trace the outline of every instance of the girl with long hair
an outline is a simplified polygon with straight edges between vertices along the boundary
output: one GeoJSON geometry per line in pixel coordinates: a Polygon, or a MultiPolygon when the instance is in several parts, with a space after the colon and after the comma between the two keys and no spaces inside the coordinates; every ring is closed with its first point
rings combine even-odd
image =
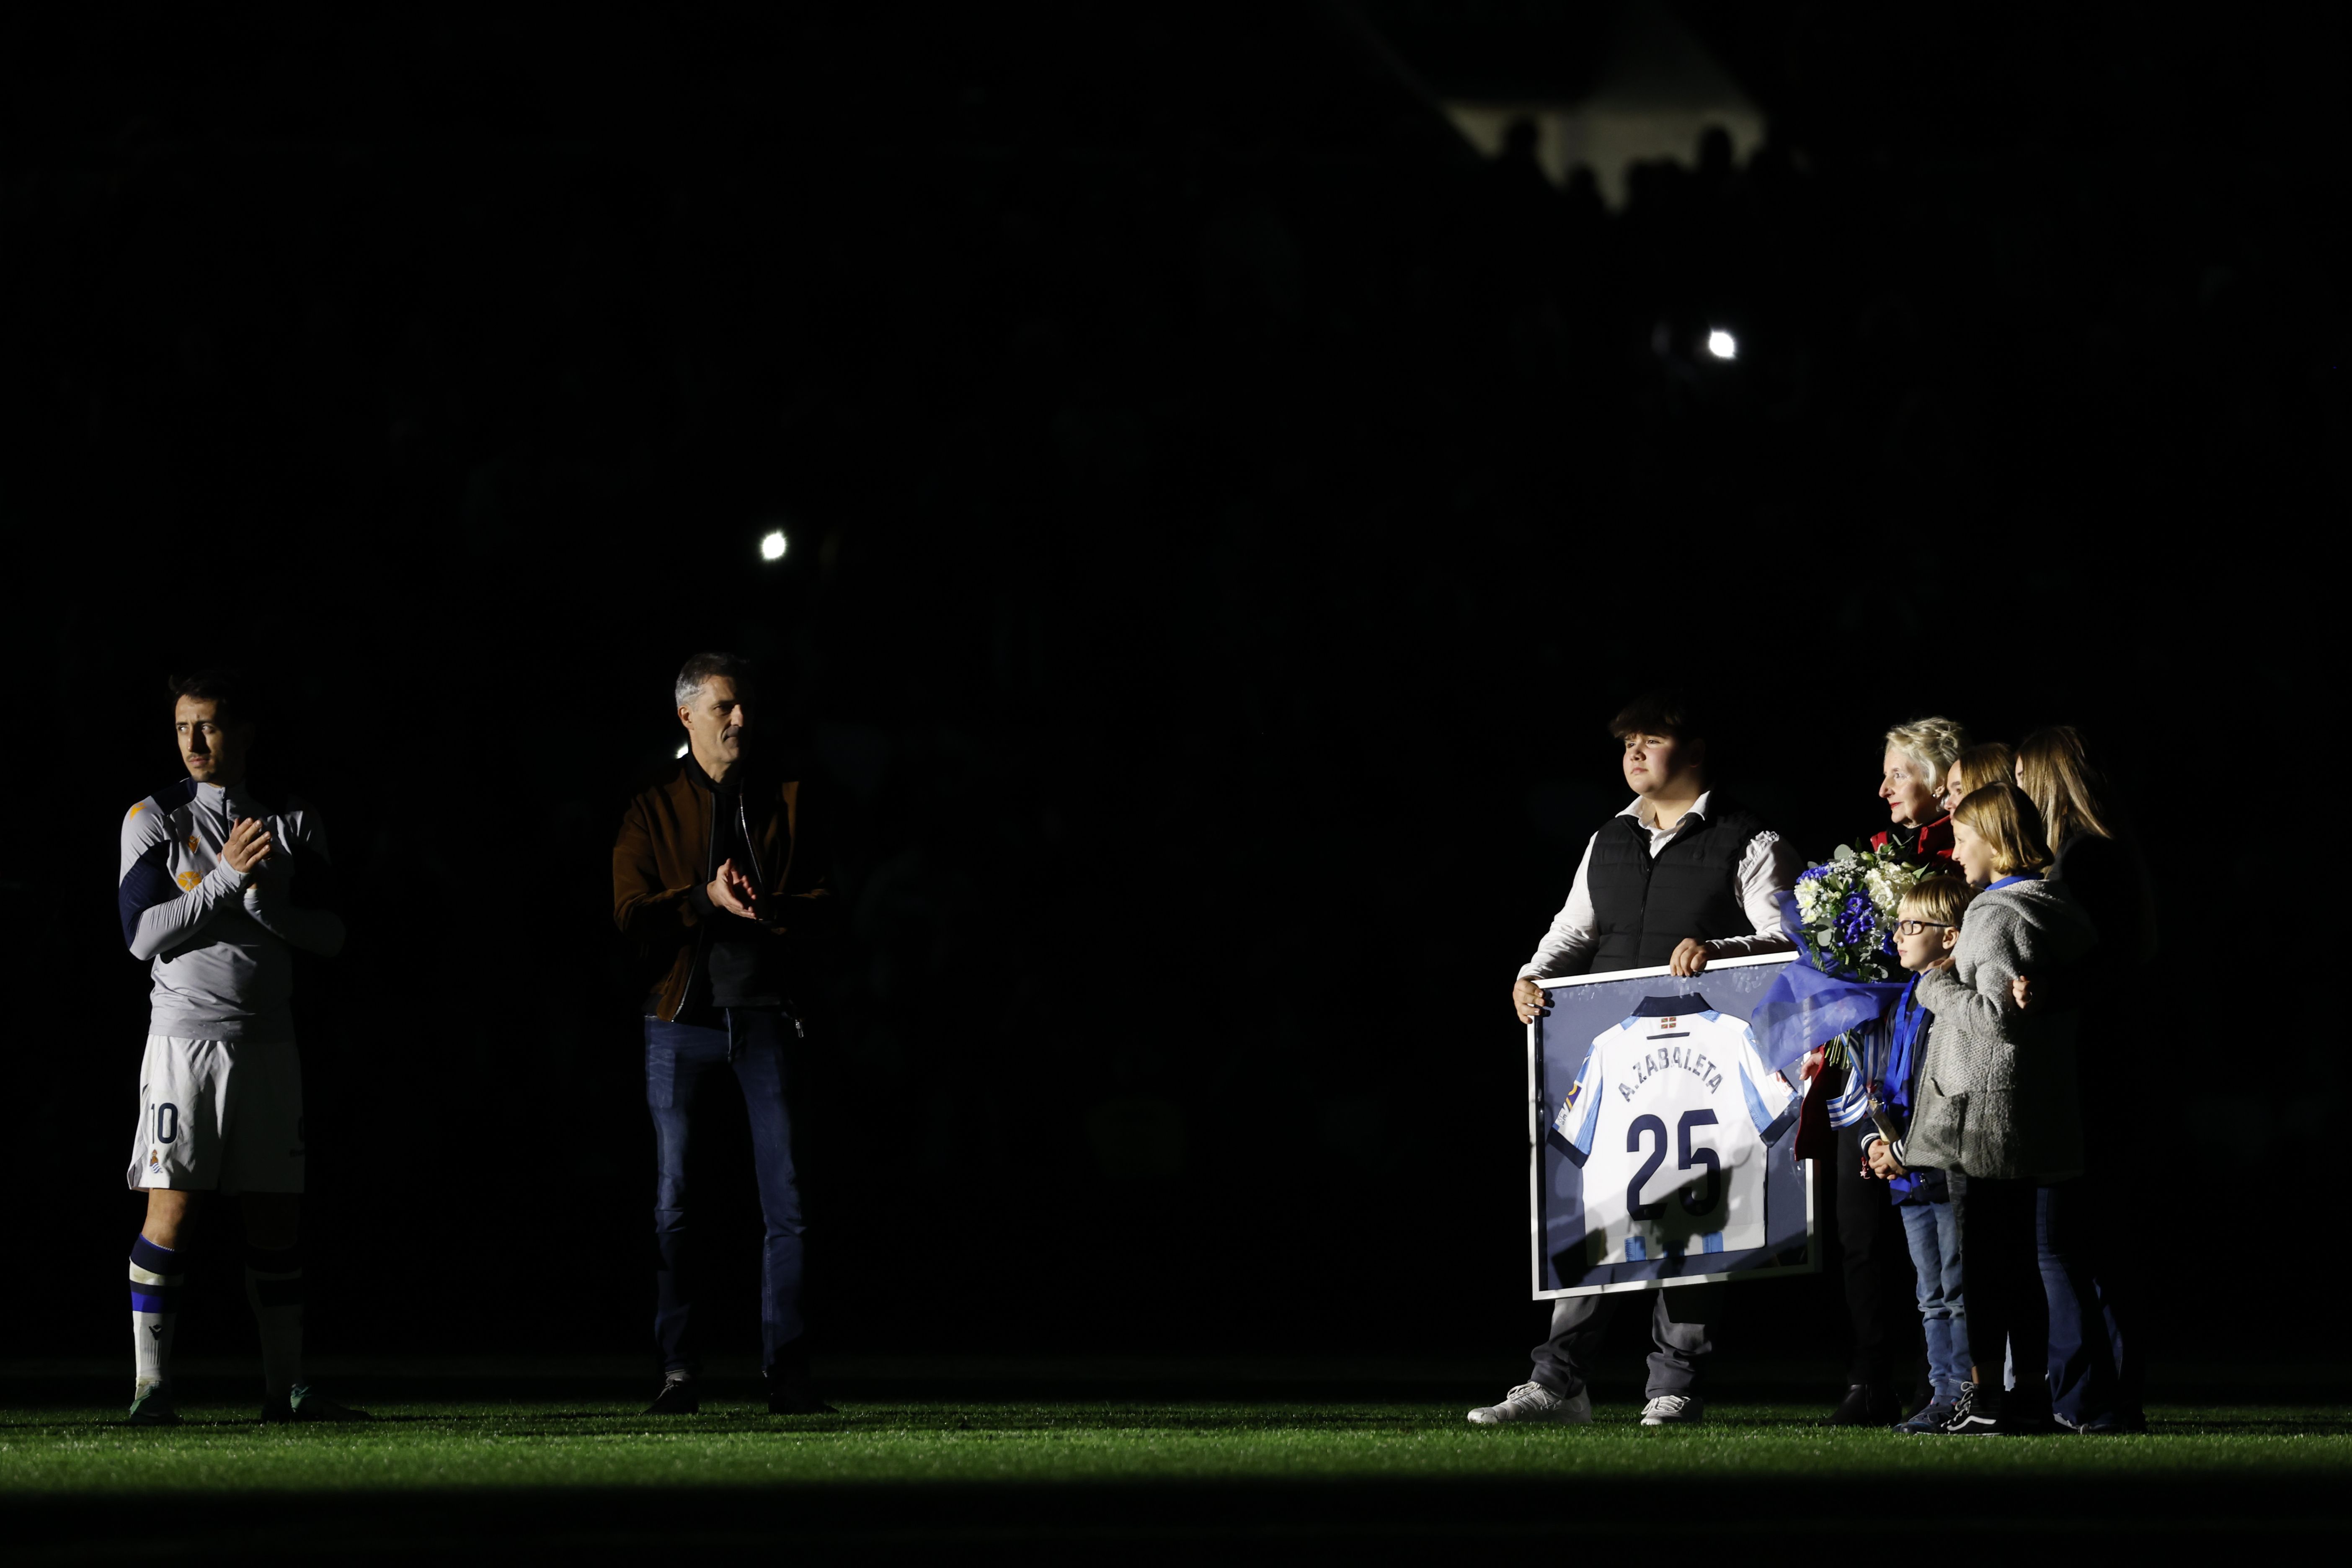
{"type": "Polygon", "coordinates": [[[1970,792],[1953,817],[1954,855],[1971,885],[1979,888],[1948,966],[1923,970],[1915,994],[1933,1018],[1916,1070],[1911,1129],[1895,1154],[1903,1166],[1958,1171],[1966,1177],[1959,1240],[1969,1347],[1978,1379],[1964,1387],[1945,1433],[2027,1433],[2054,1429],[2048,1386],[2034,1372],[2049,1361],[2050,1319],[2038,1256],[2039,1192],[2081,1176],[2084,1159],[2075,1052],[2075,1015],[2071,1009],[2021,1010],[2013,983],[2021,973],[2063,970],[2077,963],[2097,941],[2082,912],[2042,877],[2053,858],[2034,804],[2014,785],[1991,784],[1970,792]],[[2005,1350],[2013,1354],[2018,1385],[2005,1393],[1999,1384],[2005,1350]]]}

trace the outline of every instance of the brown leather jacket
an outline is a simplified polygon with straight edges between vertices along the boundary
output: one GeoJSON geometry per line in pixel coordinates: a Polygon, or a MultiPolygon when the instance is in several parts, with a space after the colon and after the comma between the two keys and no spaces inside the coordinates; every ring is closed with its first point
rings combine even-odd
{"type": "MultiPolygon", "coordinates": [[[[614,920],[652,980],[649,1006],[665,1020],[674,1020],[683,1004],[707,936],[709,857],[713,833],[712,793],[698,779],[690,760],[682,759],[633,798],[624,816],[614,852],[614,920]]],[[[746,841],[752,848],[762,923],[779,941],[801,949],[829,933],[836,907],[827,867],[802,821],[803,785],[799,780],[770,781],[754,772],[740,793],[746,841]]]]}

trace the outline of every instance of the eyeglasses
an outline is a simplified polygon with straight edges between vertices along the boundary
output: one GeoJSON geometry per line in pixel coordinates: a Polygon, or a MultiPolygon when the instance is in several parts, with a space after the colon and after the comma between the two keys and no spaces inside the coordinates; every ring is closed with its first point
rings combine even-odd
{"type": "Polygon", "coordinates": [[[1895,930],[1902,936],[1916,936],[1928,929],[1948,930],[1957,929],[1956,925],[1914,919],[1905,919],[1897,922],[1895,930]]]}

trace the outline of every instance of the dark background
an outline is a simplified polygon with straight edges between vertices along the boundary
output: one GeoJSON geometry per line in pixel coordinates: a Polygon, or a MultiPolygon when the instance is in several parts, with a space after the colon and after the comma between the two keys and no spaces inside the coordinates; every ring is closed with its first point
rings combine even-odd
{"type": "MultiPolygon", "coordinates": [[[[110,885],[121,811],[174,777],[165,674],[226,658],[267,669],[285,701],[270,754],[324,812],[349,885],[350,950],[301,977],[313,1166],[314,1344],[328,1354],[647,1351],[651,1155],[632,1001],[610,946],[608,846],[629,781],[675,747],[668,678],[698,647],[738,648],[770,671],[769,739],[803,758],[836,827],[846,925],[801,1108],[819,1344],[877,1354],[1227,1353],[1489,1356],[1500,1388],[1541,1318],[1527,1302],[1524,1048],[1503,990],[1564,894],[1582,838],[1622,801],[1606,718],[1632,690],[1681,679],[1717,698],[1721,776],[1813,855],[1876,827],[1879,733],[1937,711],[1991,738],[2076,721],[2125,786],[2164,879],[2165,954],[2132,1071],[2163,1085],[2141,1191],[2166,1217],[2174,1327],[2210,1311],[2214,1239],[2244,1232],[2250,1193],[2326,1186],[2317,1139],[2342,1041],[2250,1025],[2238,989],[2328,883],[2304,858],[2326,845],[2327,716],[2311,694],[2347,499],[2341,13],[2000,6],[1927,16],[1860,3],[1676,5],[1770,117],[1756,159],[1647,168],[1613,215],[1459,141],[1432,94],[1573,83],[1612,25],[1606,5],[1267,3],[1241,6],[638,5],[525,22],[487,7],[15,6],[0,26],[0,399],[9,670],[5,973],[16,1012],[1,1149],[16,1231],[0,1322],[27,1354],[111,1354],[136,1205],[117,1185],[144,1019],[144,977],[121,950],[110,885]],[[1733,364],[1697,352],[1710,325],[1739,335],[1733,364]]],[[[1825,1362],[1844,1332],[1829,1277],[1743,1291],[1728,1354],[1825,1362]]],[[[719,1348],[752,1348],[755,1210],[740,1138],[711,1149],[707,1223],[724,1234],[719,1348]]],[[[181,1344],[194,1354],[248,1339],[226,1228],[215,1226],[181,1344]]],[[[2264,1354],[2200,1331],[2185,1354],[2264,1354]]]]}

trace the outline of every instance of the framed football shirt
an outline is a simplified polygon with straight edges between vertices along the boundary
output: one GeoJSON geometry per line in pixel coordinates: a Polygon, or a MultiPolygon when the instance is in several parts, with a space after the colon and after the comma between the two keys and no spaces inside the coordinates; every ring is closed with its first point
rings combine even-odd
{"type": "Polygon", "coordinates": [[[1538,1299],[1814,1270],[1810,1175],[1790,1157],[1800,1098],[1794,1084],[1764,1065],[1748,1028],[1748,1014],[1790,955],[1718,960],[1698,976],[1677,979],[1662,967],[1543,981],[1551,1010],[1528,1028],[1531,1111],[1534,1293],[1538,1299]]]}

